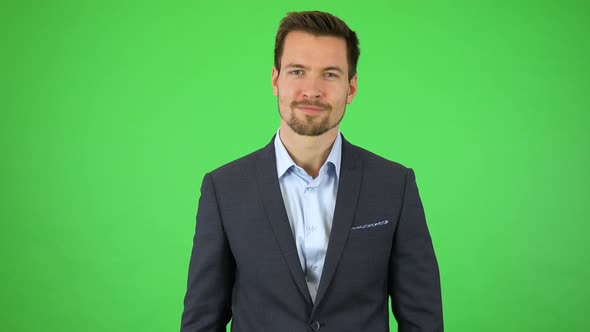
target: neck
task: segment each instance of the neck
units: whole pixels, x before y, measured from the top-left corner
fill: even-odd
[[[283,121],[281,121],[280,132],[280,139],[290,156],[297,165],[301,167],[311,176],[315,179],[319,174],[319,170],[326,161],[333,145],[338,134],[338,127],[333,128],[321,135],[317,136],[306,136],[300,135],[295,132]]]

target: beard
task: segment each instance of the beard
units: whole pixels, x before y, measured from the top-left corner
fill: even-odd
[[[302,136],[319,136],[336,127],[337,127],[343,118],[346,108],[346,102],[341,117],[331,124],[329,115],[332,111],[332,106],[328,104],[324,104],[316,101],[304,101],[300,102],[294,101],[290,103],[290,111],[288,118],[284,117],[280,111],[280,104],[279,107],[279,113],[281,117],[293,131]],[[326,114],[322,114],[315,116],[305,114],[302,118],[298,117],[295,108],[299,106],[310,106],[322,108]]]

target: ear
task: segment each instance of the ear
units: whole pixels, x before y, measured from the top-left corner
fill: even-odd
[[[353,100],[356,95],[357,91],[357,75],[355,74],[349,83],[349,89],[347,97],[347,104],[351,104]]]
[[[271,80],[273,91],[274,96],[278,96],[278,85],[279,69],[278,71],[274,65],[272,69]]]

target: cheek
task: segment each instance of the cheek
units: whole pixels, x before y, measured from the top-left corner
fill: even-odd
[[[293,90],[289,88],[281,87],[278,91],[278,98],[280,103],[290,103],[294,98],[294,92]]]
[[[283,84],[281,85],[280,85],[278,90],[279,94],[279,96],[286,97],[292,96],[295,90],[293,86],[291,85]]]
[[[283,78],[284,79],[279,79],[278,84],[278,89],[279,95],[281,95],[285,97],[293,97],[295,96],[303,90],[301,89],[305,86],[303,81],[300,81],[291,79]]]
[[[279,89],[278,98],[279,102],[282,103],[287,102],[289,99],[289,95],[284,92],[286,91],[280,90]]]
[[[287,96],[285,96],[283,92],[280,89],[279,92],[278,101],[279,111],[282,113],[289,112],[290,106],[292,99]]]
[[[339,92],[338,93],[334,95],[333,102],[335,105],[339,105],[346,104],[348,99],[348,95],[347,95],[346,91],[339,90]]]
[[[284,107],[284,106],[287,102],[285,98],[286,97],[284,97],[280,95],[279,96],[278,98],[279,106]]]

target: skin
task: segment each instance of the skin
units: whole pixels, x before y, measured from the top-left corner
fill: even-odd
[[[357,91],[357,76],[348,79],[348,69],[346,41],[342,38],[329,36],[315,36],[306,32],[294,31],[287,34],[285,38],[280,71],[274,66],[272,70],[272,80],[273,94],[277,96],[279,112],[281,117],[280,130],[280,138],[294,162],[314,178],[318,176],[321,166],[325,163],[338,132],[338,126],[344,115],[347,104],[352,103]]]

